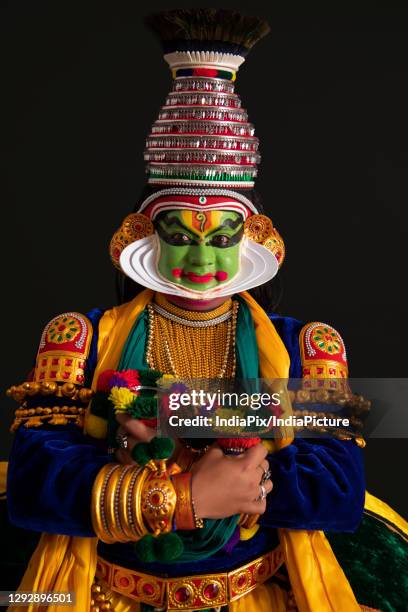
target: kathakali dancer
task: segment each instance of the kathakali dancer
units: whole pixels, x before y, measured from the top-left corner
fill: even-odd
[[[261,306],[262,295],[284,260],[284,241],[260,205],[253,188],[259,162],[258,140],[235,88],[236,75],[252,46],[269,31],[265,21],[220,9],[170,11],[150,17],[148,23],[161,39],[173,79],[172,88],[148,136],[146,145],[147,185],[134,212],[128,215],[110,241],[111,259],[121,275],[122,304],[106,311],[95,309],[88,313],[66,312],[53,318],[43,330],[33,373],[26,382],[11,388],[8,393],[19,402],[13,425],[15,436],[8,472],[8,506],[12,525],[41,534],[19,590],[41,592],[75,592],[75,611],[192,610],[350,612],[362,609],[405,610],[407,586],[406,524],[394,511],[365,492],[362,439],[356,432],[368,402],[346,390],[348,371],[344,341],[334,328],[323,322],[302,323],[292,318],[268,314]],[[171,387],[175,380],[289,379],[303,379],[301,389],[284,392],[280,415],[330,413],[337,407],[349,413],[356,428],[330,437],[319,431],[311,438],[294,437],[290,428],[268,440],[232,436],[218,440],[174,439],[157,436],[157,386]],[[60,601],[26,605],[26,610],[66,610]]]

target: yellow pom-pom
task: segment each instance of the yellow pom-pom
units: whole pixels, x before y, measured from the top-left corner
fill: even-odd
[[[158,386],[163,389],[169,389],[176,379],[177,378],[173,375],[169,374],[163,374],[156,382],[157,386]]]
[[[109,397],[109,399],[113,404],[116,411],[121,412],[125,412],[128,410],[129,406],[135,399],[135,394],[125,387],[116,387],[112,387]]]
[[[87,411],[85,418],[85,433],[97,439],[105,439],[107,436],[107,421],[99,416],[94,415]]]

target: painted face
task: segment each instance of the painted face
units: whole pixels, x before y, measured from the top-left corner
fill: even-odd
[[[167,279],[187,288],[204,291],[218,286],[232,279],[239,270],[239,248],[243,233],[243,220],[241,215],[235,212],[219,210],[203,211],[186,210],[165,211],[159,214],[155,221],[155,225],[160,239],[160,256],[158,264],[159,272]]]

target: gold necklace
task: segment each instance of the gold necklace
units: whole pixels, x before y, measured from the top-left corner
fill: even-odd
[[[237,315],[239,303],[230,301],[211,311],[207,312],[186,311],[169,303],[161,296],[157,296],[160,309],[152,305],[148,305],[149,327],[146,355],[146,359],[150,367],[173,375],[179,378],[214,378],[234,377],[236,370],[235,342]],[[198,321],[199,325],[190,324]],[[167,314],[162,313],[163,308]]]

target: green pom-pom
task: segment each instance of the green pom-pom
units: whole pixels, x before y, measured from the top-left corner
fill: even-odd
[[[157,401],[156,397],[145,397],[139,396],[132,403],[129,407],[128,411],[130,415],[134,418],[139,419],[146,419],[153,418],[157,416]]]
[[[139,559],[144,562],[152,562],[156,560],[155,545],[156,544],[155,539],[151,534],[147,534],[135,543],[135,551]]]
[[[140,466],[146,465],[151,459],[156,459],[158,460],[165,459],[171,456],[174,451],[175,443],[171,438],[161,438],[155,437],[148,443],[139,443],[134,446],[131,452],[132,459]]]
[[[151,455],[149,447],[149,443],[139,443],[134,446],[131,452],[132,459],[139,465],[142,466],[146,465],[151,459]]]
[[[169,457],[173,454],[175,447],[175,442],[170,438],[163,438],[155,437],[150,441],[149,445],[149,449],[151,457],[155,459],[165,459]]]
[[[150,369],[146,370],[139,370],[139,378],[141,382],[142,385],[150,386],[154,386],[157,380],[162,377],[162,373],[156,370]]]
[[[154,544],[155,554],[158,561],[164,561],[162,562],[171,561],[177,559],[182,555],[184,548],[183,543],[181,539],[177,534],[173,532],[168,532],[170,533],[163,534],[159,536],[155,539]]]

